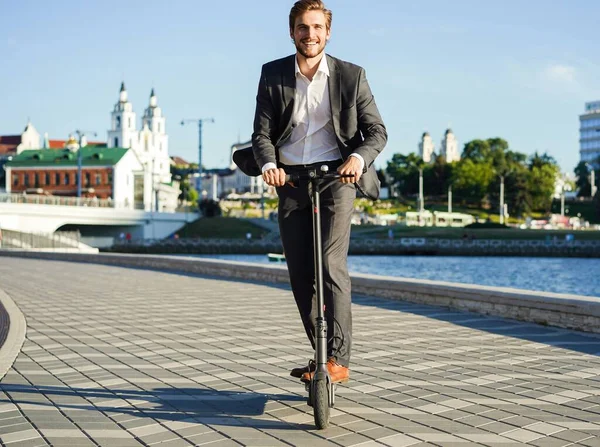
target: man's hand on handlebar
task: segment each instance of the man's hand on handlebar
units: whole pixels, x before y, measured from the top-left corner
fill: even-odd
[[[358,182],[362,174],[362,169],[360,160],[353,156],[349,156],[346,160],[342,165],[338,167],[337,172],[342,175],[352,175],[348,177],[341,177],[340,180],[343,183],[354,183]]]
[[[265,183],[270,186],[279,187],[284,186],[286,182],[286,174],[283,168],[274,168],[273,169],[269,169],[265,171],[262,175],[262,177]]]

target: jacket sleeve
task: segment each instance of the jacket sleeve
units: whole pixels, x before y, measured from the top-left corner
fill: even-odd
[[[268,162],[277,163],[276,150],[273,143],[276,127],[276,123],[274,110],[267,82],[267,77],[265,71],[265,67],[263,66],[259,83],[258,89],[254,122],[254,130],[252,136],[252,142],[253,152],[259,168],[262,168]]]
[[[353,151],[361,155],[365,162],[364,170],[371,166],[378,155],[385,147],[387,140],[387,132],[368,83],[364,69],[360,68],[359,74],[357,96],[357,116],[359,129],[363,136],[364,140],[360,146]]]

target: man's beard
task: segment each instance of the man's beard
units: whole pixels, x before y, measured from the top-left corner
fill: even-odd
[[[312,56],[304,49],[301,42],[299,44],[298,42],[294,40],[294,44],[298,52],[299,53],[304,57],[308,59],[317,57],[322,54],[324,50],[327,43],[327,40],[324,45],[319,44],[318,47],[319,49],[316,55],[312,55]]]

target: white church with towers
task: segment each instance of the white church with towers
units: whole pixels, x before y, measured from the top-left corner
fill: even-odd
[[[178,206],[179,183],[171,179],[170,160],[165,120],[153,88],[150,95],[149,104],[142,117],[140,131],[137,127],[137,120],[125,86],[122,82],[118,99],[111,113],[111,123],[106,142],[88,142],[85,135],[80,135],[79,142],[71,134],[67,140],[50,140],[47,133],[42,138],[30,121],[21,135],[0,135],[0,170],[15,164],[11,171],[21,170],[24,184],[34,193],[41,190],[44,194],[75,195],[78,157],[72,155],[79,153],[80,146],[86,149],[80,153],[83,172],[95,179],[93,184],[87,185],[81,190],[85,197],[110,198],[115,201],[122,200],[126,207],[161,212],[175,212]],[[10,191],[12,186],[19,187],[21,179],[13,180],[14,185],[5,186],[10,178],[0,178],[0,190]],[[69,162],[59,174],[56,159],[69,153]],[[45,175],[47,170],[52,170],[53,175]],[[55,175],[60,176],[61,181],[55,180]],[[44,151],[56,151],[56,155]],[[116,153],[122,154],[115,160]],[[107,163],[99,163],[102,158]],[[23,171],[25,164],[28,172]]]
[[[439,155],[443,157],[447,163],[449,163],[460,160],[460,155],[458,145],[458,141],[450,128],[445,131],[444,137],[442,138]],[[420,155],[424,162],[428,163],[432,162],[435,156],[435,146],[429,132],[424,132],[418,145]]]
[[[149,104],[142,117],[141,129],[137,131],[137,120],[132,104],[128,99],[127,91],[123,81],[119,94],[119,99],[115,105],[111,114],[111,127],[108,133],[107,148],[118,147],[132,149],[143,167],[143,182],[144,186],[143,201],[147,209],[162,211],[171,211],[176,205],[179,192],[179,186],[172,184],[170,169],[170,160],[168,146],[168,136],[166,132],[165,118],[162,114],[154,89],[151,90]]]

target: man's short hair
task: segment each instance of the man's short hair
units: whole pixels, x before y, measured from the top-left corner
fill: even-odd
[[[298,0],[291,9],[289,17],[289,25],[291,30],[293,30],[295,26],[295,22],[296,18],[306,12],[314,10],[319,10],[323,12],[325,16],[326,20],[326,26],[328,31],[331,27],[332,13],[330,10],[326,9],[325,5],[322,0]]]

